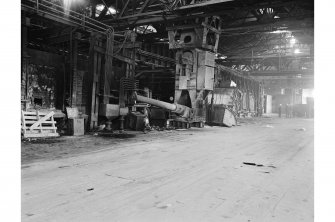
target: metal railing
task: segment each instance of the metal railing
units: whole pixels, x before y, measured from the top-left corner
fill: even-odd
[[[26,9],[34,11],[39,14],[43,16],[47,15],[53,18],[61,20],[72,25],[104,34],[105,34],[107,30],[111,28],[111,27],[84,14],[68,9],[67,9],[62,6],[52,2],[49,0],[21,0],[21,5],[22,9]]]

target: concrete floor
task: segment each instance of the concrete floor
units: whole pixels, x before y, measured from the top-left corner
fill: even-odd
[[[109,144],[102,144],[101,149],[93,152],[87,151],[54,159],[47,157],[32,161],[26,159],[22,167],[22,221],[44,222],[48,221],[67,222],[99,221],[142,222],[155,221],[182,222],[229,221],[249,221],[264,222],[275,221],[282,222],[313,221],[314,200],[313,195],[313,155],[314,127],[312,119],[294,119],[260,118],[233,128],[209,127],[184,131],[161,132],[154,135],[141,135],[136,138]],[[264,166],[247,165],[242,162],[256,163]],[[44,145],[52,154],[52,147]],[[23,150],[29,149],[23,145]],[[92,146],[87,142],[87,147]]]

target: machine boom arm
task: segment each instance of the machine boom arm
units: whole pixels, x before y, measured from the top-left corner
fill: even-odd
[[[137,101],[146,103],[162,108],[169,110],[181,116],[181,117],[188,118],[192,117],[193,113],[193,110],[190,108],[186,106],[178,104],[173,104],[157,100],[142,96],[138,95],[135,92],[134,94],[134,99]]]

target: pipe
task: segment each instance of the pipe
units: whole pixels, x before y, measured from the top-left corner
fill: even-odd
[[[192,118],[194,114],[193,110],[190,108],[186,106],[178,104],[173,104],[157,100],[153,99],[138,95],[135,92],[133,95],[133,98],[137,101],[146,103],[159,107],[169,110],[175,113],[184,118]]]
[[[135,94],[136,101],[142,102],[157,106],[171,111],[176,111],[177,109],[177,108],[176,104],[173,104],[157,100],[142,96]]]

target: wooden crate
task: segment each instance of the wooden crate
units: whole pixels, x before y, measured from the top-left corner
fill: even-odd
[[[23,111],[22,109],[21,114],[22,114],[21,118],[22,124],[21,124],[23,135],[24,138],[41,137],[56,137],[60,135],[56,132],[57,128],[55,125],[56,122],[55,122],[53,117],[54,113],[53,111],[47,113],[45,112],[41,112],[37,110],[35,111]]]
[[[69,118],[68,121],[68,134],[71,135],[75,136],[84,135],[84,118]]]

